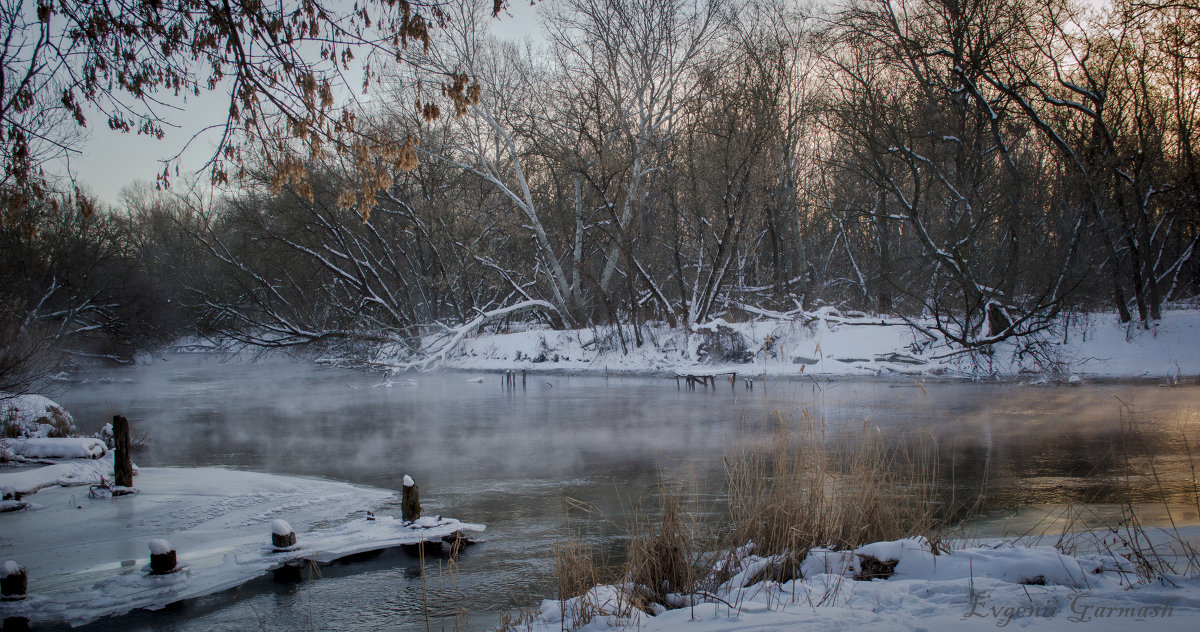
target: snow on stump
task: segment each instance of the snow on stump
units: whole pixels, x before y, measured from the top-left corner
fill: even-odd
[[[297,542],[296,536],[290,525],[285,521],[280,519],[276,519],[271,522],[272,536],[272,544],[275,548],[284,549],[294,546]]]
[[[127,419],[119,415],[115,415],[112,420],[114,439],[114,485],[122,487],[133,487],[133,473],[130,449],[130,427]]]
[[[5,600],[20,600],[26,597],[28,582],[26,569],[22,567],[14,561],[9,560],[0,565],[0,596]]]
[[[410,476],[405,475],[403,481],[402,504],[402,520],[410,522],[415,521],[421,517],[421,508],[418,487]]]
[[[176,552],[165,539],[153,539],[148,542],[148,546],[151,553],[150,558],[150,567],[151,573],[158,574],[164,574],[169,573],[175,570],[177,563],[177,557]]]

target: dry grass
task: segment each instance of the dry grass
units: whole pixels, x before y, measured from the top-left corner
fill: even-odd
[[[659,490],[661,509],[656,519],[637,521],[635,531],[630,541],[622,574],[633,588],[632,606],[646,612],[652,612],[652,603],[667,607],[677,607],[681,603],[672,599],[672,595],[692,595],[709,589],[713,566],[717,559],[718,552],[725,544],[711,525],[699,520],[681,505],[682,490],[678,487],[662,484]]]
[[[591,549],[584,545],[582,538],[576,534],[554,545],[555,574],[558,595],[563,599],[583,594],[609,577],[609,571],[597,563],[596,559]]]
[[[942,528],[944,511],[936,499],[937,463],[933,441],[919,436],[911,444],[869,428],[858,436],[840,436],[829,441],[810,418],[806,417],[799,423],[789,419],[779,419],[770,450],[739,448],[726,464],[731,518],[735,542],[754,542],[756,554],[802,556],[815,545],[844,550],[872,542],[918,535],[930,535]]]
[[[800,422],[780,418],[768,449],[738,448],[726,460],[729,520],[701,521],[681,505],[682,492],[674,486],[660,486],[661,509],[653,520],[634,519],[624,564],[611,567],[597,563],[594,553],[575,536],[555,547],[558,592],[569,630],[586,624],[599,615],[628,616],[635,609],[651,613],[657,608],[678,608],[694,602],[693,596],[709,594],[735,570],[736,548],[753,541],[755,554],[779,556],[782,561],[754,580],[799,578],[799,565],[811,547],[851,548],[871,542],[918,535],[932,535],[943,527],[941,506],[935,499],[937,469],[933,441],[897,442],[875,430],[829,442],[807,416]],[[593,603],[592,587],[602,584],[623,586],[621,602]],[[567,599],[581,596],[570,612],[566,611]],[[714,568],[726,568],[726,574],[714,572]]]

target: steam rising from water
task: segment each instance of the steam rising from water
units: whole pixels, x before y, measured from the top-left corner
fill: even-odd
[[[148,434],[149,448],[134,458],[141,465],[217,465],[272,472],[321,476],[398,490],[406,473],[420,482],[425,511],[488,524],[488,541],[460,559],[457,574],[440,585],[430,579],[443,562],[427,560],[426,589],[447,598],[430,600],[436,616],[449,617],[470,598],[471,620],[478,628],[493,620],[489,614],[551,596],[551,544],[588,519],[567,512],[567,497],[595,504],[612,522],[596,520],[592,530],[599,542],[616,545],[622,524],[636,505],[652,510],[658,479],[692,480],[706,510],[721,514],[722,459],[732,443],[768,441],[778,415],[820,424],[828,437],[878,428],[900,440],[920,434],[936,437],[944,490],[960,501],[973,499],[987,482],[984,511],[998,517],[1032,504],[1144,502],[1157,490],[1144,485],[1145,498],[1127,498],[1126,475],[1140,474],[1152,457],[1171,499],[1181,502],[1193,492],[1181,437],[1200,445],[1200,391],[1193,388],[1166,389],[1128,383],[1058,387],[926,382],[923,389],[908,381],[758,381],[753,391],[721,385],[716,390],[680,391],[672,379],[530,376],[526,389],[505,390],[498,375],[464,373],[397,376],[389,388],[379,375],[322,367],[281,357],[246,363],[205,356],[171,355],[150,365],[78,374],[91,380],[54,395],[74,414],[81,429],[92,432],[117,413],[130,418],[136,435]],[[317,628],[425,628],[419,564],[398,552],[359,565],[328,569],[322,581],[282,588],[263,581],[238,592],[242,597],[218,596],[177,613],[141,614],[100,625],[123,629],[241,629],[258,614],[275,628],[312,611]],[[1142,434],[1130,441],[1128,411],[1117,397],[1131,405]]]

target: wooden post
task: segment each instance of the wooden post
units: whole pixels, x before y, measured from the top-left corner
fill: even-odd
[[[421,508],[418,487],[410,476],[406,475],[403,480],[402,501],[402,520],[410,522],[415,521],[421,517]]]
[[[523,369],[522,372],[522,387],[524,390],[526,386],[527,372],[527,371]]]
[[[24,599],[27,593],[28,582],[26,569],[11,559],[0,565],[0,597],[7,601]]]
[[[152,573],[157,574],[164,574],[174,571],[177,564],[177,557],[176,552],[165,539],[153,539],[148,542],[148,546],[151,552],[150,559],[150,568]]]
[[[295,545],[297,541],[294,531],[286,521],[280,519],[276,519],[271,522],[272,536],[272,545],[277,548],[281,549],[285,549]]]
[[[116,415],[112,419],[114,438],[114,486],[133,487],[133,474],[130,450],[130,426],[128,420],[122,416]]]
[[[735,390],[736,386],[736,372],[732,372],[731,375],[730,384],[731,382],[731,389]]]

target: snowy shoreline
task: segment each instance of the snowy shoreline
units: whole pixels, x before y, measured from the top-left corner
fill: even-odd
[[[1200,308],[1188,305],[1170,309],[1147,331],[1138,323],[1120,324],[1115,314],[1101,312],[1076,314],[1036,340],[1005,341],[969,354],[896,318],[852,312],[843,314],[829,307],[796,315],[772,314],[737,323],[717,319],[689,330],[651,323],[642,327],[643,345],[635,346],[633,329],[607,326],[558,331],[541,324],[519,321],[484,326],[474,322],[423,337],[421,350],[415,352],[403,343],[384,343],[353,352],[326,351],[307,355],[320,364],[397,374],[436,371],[491,373],[514,371],[538,375],[590,375],[672,377],[682,374],[735,373],[741,378],[853,379],[862,377],[935,380],[980,380],[1032,384],[1070,383],[1073,378],[1100,381],[1142,380],[1171,385],[1200,383]],[[178,353],[241,353],[231,344],[189,337],[178,341],[167,348]]]
[[[1038,341],[1009,341],[993,345],[989,352],[962,353],[898,320],[859,314],[841,314],[830,307],[794,318],[772,317],[734,323],[718,319],[689,331],[654,325],[643,327],[644,345],[635,347],[631,330],[620,332],[611,327],[562,331],[516,322],[501,334],[457,331],[424,339],[422,352],[415,354],[401,345],[383,345],[364,361],[334,356],[318,359],[325,364],[367,367],[392,373],[433,369],[482,372],[524,371],[535,374],[629,375],[671,377],[678,374],[737,373],[739,378],[782,377],[937,379],[981,379],[1033,383],[1070,382],[1072,377],[1096,380],[1155,380],[1169,385],[1194,382],[1200,374],[1200,308],[1173,309],[1149,331],[1118,323],[1115,315],[1100,313],[1076,315],[1071,322]]]
[[[637,629],[642,631],[691,632],[813,628],[827,630],[883,629],[929,631],[1002,628],[1012,624],[1025,630],[1053,630],[1079,624],[1104,630],[1128,630],[1128,625],[1151,621],[1162,630],[1193,630],[1200,621],[1200,577],[1194,564],[1200,528],[1176,531],[1147,530],[1139,552],[1122,545],[1111,533],[1066,535],[1051,547],[1037,540],[1016,541],[995,539],[973,542],[953,541],[935,545],[921,537],[869,544],[850,551],[812,549],[797,569],[800,578],[765,579],[772,570],[787,567],[780,556],[760,557],[747,545],[713,569],[713,588],[698,595],[669,594],[670,610],[659,604],[638,604],[631,584],[599,585],[578,596],[562,600],[546,600],[526,615],[524,631]],[[1154,552],[1176,563],[1175,571],[1146,574],[1133,562],[1152,545]]]

